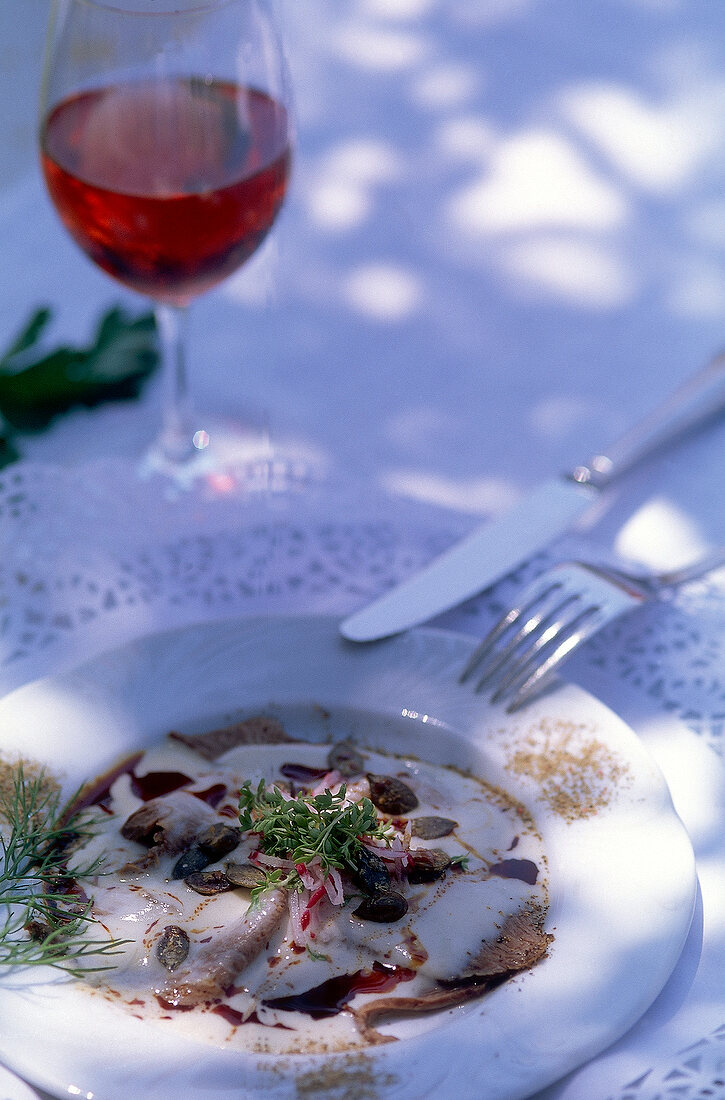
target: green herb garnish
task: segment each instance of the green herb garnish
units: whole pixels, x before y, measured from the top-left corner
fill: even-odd
[[[306,952],[310,959],[317,961],[331,962],[331,959],[329,955],[320,953],[315,951],[307,943],[306,948]]]
[[[22,966],[51,965],[78,977],[91,970],[107,969],[112,964],[80,967],[76,964],[90,956],[106,957],[117,953],[123,941],[91,938],[85,934],[93,919],[91,913],[92,903],[76,885],[100,872],[99,860],[67,870],[67,854],[69,846],[90,836],[93,829],[76,814],[65,815],[61,809],[58,790],[43,773],[30,777],[19,764],[12,781],[0,795],[0,966]]]
[[[317,857],[324,875],[333,867],[339,870],[354,867],[356,854],[362,845],[362,837],[389,842],[395,834],[393,826],[379,821],[375,807],[369,798],[345,805],[346,787],[343,783],[335,794],[329,790],[314,796],[299,795],[289,800],[277,787],[268,787],[263,779],[254,792],[249,781],[242,787],[239,803],[239,819],[243,829],[260,835],[259,847],[265,854],[290,860],[295,864],[308,864]],[[303,888],[298,870],[274,869],[265,873],[264,881],[252,893],[253,898],[266,889],[274,887]]]

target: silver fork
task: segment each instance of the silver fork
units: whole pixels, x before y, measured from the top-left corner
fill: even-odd
[[[559,563],[548,569],[522,590],[515,605],[498,621],[472,654],[460,676],[460,682],[466,682],[477,672],[476,691],[492,688],[492,702],[507,702],[507,712],[514,712],[545,686],[551,675],[582,643],[617,617],[647,602],[666,598],[683,585],[701,577],[725,563],[725,547],[721,547],[690,565],[672,571],[646,574],[575,561]]]

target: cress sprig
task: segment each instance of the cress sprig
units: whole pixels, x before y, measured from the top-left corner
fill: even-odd
[[[90,828],[82,823],[78,814],[66,815],[61,808],[59,792],[43,773],[28,777],[19,763],[9,791],[0,792],[0,967],[51,965],[78,977],[91,970],[107,969],[105,958],[117,953],[124,941],[92,938],[85,934],[93,919],[91,912],[92,902],[64,889],[70,874],[76,883],[100,873],[100,860],[68,870],[66,864],[68,843],[91,836]],[[102,962],[97,966],[77,966],[80,961],[100,955]]]
[[[358,802],[346,803],[346,785],[342,784],[337,792],[326,791],[313,796],[300,794],[290,799],[277,788],[261,780],[255,791],[248,780],[242,787],[239,802],[239,818],[242,829],[260,835],[259,847],[265,854],[291,860],[296,864],[307,864],[317,857],[324,875],[333,867],[340,870],[353,866],[364,837],[389,843],[394,835],[393,826],[380,821],[372,801],[365,796]],[[263,880],[253,892],[253,898],[262,891],[273,887],[302,888],[302,882],[297,870],[274,869],[266,872]]]

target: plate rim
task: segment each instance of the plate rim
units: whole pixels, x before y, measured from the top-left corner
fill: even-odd
[[[288,628],[292,624],[299,630],[313,624],[332,640],[334,636],[345,654],[382,652],[383,647],[395,649],[421,638],[424,647],[437,646],[469,648],[479,640],[470,635],[437,627],[422,627],[382,643],[371,643],[362,647],[344,640],[337,635],[338,616],[296,612],[291,614],[253,615],[234,616],[226,620],[205,620],[201,622],[152,631],[107,650],[68,669],[42,677],[16,689],[0,700],[0,723],[8,702],[38,689],[40,685],[86,676],[94,666],[114,661],[120,655],[144,646],[162,645],[174,638],[180,639],[199,629],[252,632],[260,626],[272,631]],[[512,1081],[513,1091],[501,1092],[500,1096],[523,1097],[534,1087],[540,1088],[580,1065],[627,1030],[648,1006],[638,1006],[624,1027],[621,1023],[618,1031],[588,1037],[580,1046],[575,1059],[561,1051],[556,1060],[555,1073],[551,1066],[545,1079],[532,1079],[532,1066],[520,1065],[518,1085]],[[650,1004],[665,983],[678,958],[687,935],[695,905],[696,889],[696,875],[694,855],[689,839],[670,799],[666,809],[670,825],[680,834],[682,845],[681,860],[689,852],[689,869],[692,882],[689,916],[685,919],[684,911],[679,915],[677,941],[671,944],[671,965],[660,962],[657,988],[649,999]],[[659,766],[631,728],[614,710],[580,686],[563,684],[563,690],[582,704],[593,708],[598,715],[605,715],[638,746],[641,757],[648,759],[660,784],[660,801],[665,791],[669,799],[669,791]],[[26,1064],[18,1064],[18,1059],[9,1057],[0,1038],[0,1051],[5,1064],[31,1081],[35,1079]],[[62,1088],[64,1095],[68,1082],[61,1085],[45,1077],[37,1079],[37,1086],[50,1091]],[[287,1056],[299,1065],[308,1055]],[[527,981],[536,976],[533,972],[523,976]],[[0,984],[0,999],[4,999],[2,982]],[[451,1026],[461,1028],[457,1020]],[[390,1060],[384,1054],[380,1061]],[[219,1096],[226,1095],[226,1090],[221,1090]],[[384,1052],[386,1048],[373,1048]],[[329,1055],[334,1059],[341,1055]]]

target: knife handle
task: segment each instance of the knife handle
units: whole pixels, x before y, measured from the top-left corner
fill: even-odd
[[[725,411],[725,351],[719,353],[708,363],[682,384],[650,413],[609,447],[606,452],[594,455],[587,464],[575,467],[567,476],[574,481],[602,489],[662,449],[678,441],[691,432],[702,427]]]

